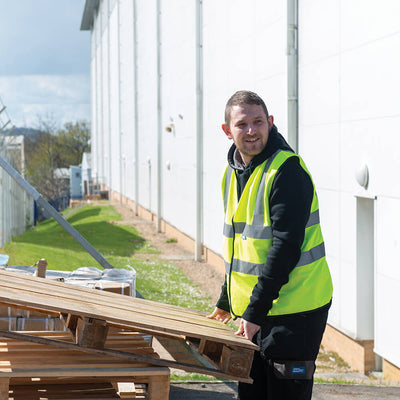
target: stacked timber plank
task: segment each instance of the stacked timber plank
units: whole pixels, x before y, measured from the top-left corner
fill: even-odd
[[[46,279],[18,274],[6,271],[0,271],[0,304],[8,307],[42,313],[55,317],[61,317],[73,340],[66,340],[66,336],[37,335],[39,334],[0,331],[0,337],[8,342],[14,340],[20,343],[45,346],[49,349],[64,350],[71,362],[79,360],[78,352],[84,362],[77,361],[81,368],[78,372],[72,368],[64,372],[70,377],[84,376],[82,365],[89,365],[89,369],[93,369],[89,361],[95,360],[95,365],[101,365],[99,357],[109,365],[112,359],[116,360],[112,369],[118,372],[123,371],[133,374],[128,368],[133,368],[138,371],[143,368],[171,367],[250,383],[249,374],[254,351],[258,347],[244,338],[237,336],[227,327],[218,321],[207,319],[203,313],[183,308],[117,294],[74,286]],[[156,354],[133,347],[129,352],[126,348],[115,348],[110,338],[115,329],[132,331],[155,336],[170,353],[174,361],[159,358]],[[164,388],[169,385],[161,373],[147,385],[159,385],[157,397],[153,389],[148,398],[168,399],[168,391]],[[41,370],[37,364],[33,365],[31,373],[44,374],[43,369],[53,370],[53,357],[44,357]],[[0,368],[0,376],[10,380],[28,372],[14,367],[5,376]],[[135,372],[134,376],[140,376],[140,372]]]
[[[108,357],[81,352],[77,350],[63,349],[52,346],[12,339],[0,340],[0,381],[6,389],[8,380],[11,398],[20,398],[25,400],[36,393],[41,392],[41,399],[45,393],[48,398],[65,398],[60,395],[73,398],[74,393],[86,398],[120,398],[118,391],[118,382],[134,382],[141,385],[146,384],[146,390],[142,389],[142,394],[152,394],[151,398],[164,400],[168,398],[164,388],[169,386],[169,372],[167,368],[160,368],[144,363],[131,363],[122,361],[114,357]],[[151,346],[139,333],[114,331],[107,336],[106,346],[111,349],[158,357]],[[64,332],[24,332],[34,337],[56,340],[72,344],[71,336]],[[125,390],[125,396],[132,397],[135,392]]]

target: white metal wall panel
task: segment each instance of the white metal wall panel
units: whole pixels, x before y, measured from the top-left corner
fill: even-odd
[[[121,168],[122,177],[121,181],[122,185],[121,192],[130,199],[134,199],[134,190],[135,178],[134,171],[135,167],[134,160],[134,123],[135,119],[134,108],[134,63],[133,54],[134,50],[133,25],[133,0],[122,0],[120,3],[120,51],[121,93],[121,102],[120,106],[121,114],[121,153],[122,157]]]
[[[142,2],[137,2],[138,68],[138,113],[139,149],[139,169],[140,173],[139,192],[139,204],[155,213],[157,208],[157,108],[157,51],[156,28],[156,0]]]
[[[101,21],[102,15],[100,11],[97,15],[95,28],[96,46],[95,61],[96,67],[94,84],[96,93],[96,97],[92,97],[92,102],[95,106],[94,114],[92,114],[92,121],[96,119],[95,141],[96,139],[96,151],[92,151],[93,174],[93,178],[98,179],[102,182],[104,182],[104,128],[103,117],[104,119],[103,110],[103,94],[102,89],[103,85],[103,72],[102,74],[103,62],[102,53],[103,49],[101,27]],[[93,160],[94,157],[97,160]]]
[[[101,28],[101,34],[103,34],[105,29],[109,28],[108,27],[109,19],[108,21],[109,11],[109,5],[110,1],[108,0],[101,0],[100,3],[100,8],[99,12],[101,13],[101,22],[100,20]]]
[[[98,107],[97,103],[101,97],[98,94],[98,76],[99,78],[98,69],[98,58],[97,47],[99,35],[98,34],[99,30],[98,28],[99,20],[98,16],[94,16],[94,28],[91,37],[91,58],[90,62],[91,96],[91,114],[93,117],[91,121],[91,151],[93,155],[92,164],[92,171],[95,177],[98,171],[98,163],[99,151],[98,147],[99,137],[99,129],[98,112],[97,114]]]
[[[102,99],[100,112],[102,116],[102,143],[103,147],[102,152],[103,159],[102,162],[104,167],[103,174],[103,183],[110,188],[111,182],[110,148],[111,150],[110,143],[111,139],[110,130],[110,101],[109,88],[110,84],[109,79],[109,63],[108,26],[106,25],[102,33],[102,42],[101,46],[102,60],[101,67],[102,69],[101,86]],[[102,13],[102,19],[106,18],[108,22],[107,14]],[[103,2],[102,4],[107,4],[107,2]]]
[[[310,0],[301,2],[299,10],[299,150],[312,175],[319,194],[322,227],[326,245],[327,256],[334,283],[334,300],[330,315],[330,323],[354,337],[356,336],[356,288],[355,237],[347,234],[348,247],[344,246],[342,223],[347,227],[356,219],[351,216],[349,220],[344,221],[344,207],[350,204],[352,193],[342,196],[340,192],[342,186],[341,175],[342,147],[340,131],[340,34],[340,4],[336,2]]]
[[[375,342],[376,351],[385,358],[396,365],[400,365],[400,352],[398,344],[398,333],[400,329],[400,321],[394,314],[396,307],[400,300],[400,270],[398,266],[400,257],[400,233],[398,227],[400,223],[400,198],[391,198],[382,196],[378,198],[376,207],[377,211],[377,223],[376,264],[376,311],[377,317],[375,324],[376,344]]]
[[[226,161],[227,150],[231,143],[225,136],[221,129],[226,101],[235,91],[244,89],[253,90],[264,98],[270,113],[274,115],[277,126],[284,136],[286,136],[287,119],[286,48],[286,2],[255,0],[249,2],[235,1],[208,1],[203,1],[204,15],[204,170],[204,239],[205,245],[220,254],[223,216],[220,182]]]
[[[400,141],[398,130],[400,119],[398,96],[400,85],[398,74],[400,58],[393,50],[400,46],[400,26],[398,19],[400,3],[394,0],[386,0],[381,3],[360,1],[340,2],[310,0],[300,2],[299,31],[300,79],[299,83],[300,135],[300,152],[304,157],[311,171],[320,194],[321,217],[328,257],[334,281],[334,302],[330,314],[330,322],[349,335],[361,339],[364,331],[357,323],[361,308],[356,292],[362,283],[362,266],[357,265],[356,242],[356,194],[363,196],[376,196],[375,235],[375,290],[370,295],[375,298],[375,310],[371,310],[371,318],[375,318],[375,345],[377,353],[396,364],[400,365],[400,353],[393,350],[397,347],[395,334],[400,328],[400,324],[391,311],[391,306],[399,302],[400,277],[395,266],[399,255],[399,234],[393,229],[400,220],[400,185],[391,172],[400,168],[400,158],[397,151]],[[355,170],[364,163],[369,166],[369,190],[362,189],[355,180]]]
[[[196,72],[195,55],[196,35],[195,28],[196,24],[195,1],[177,0],[173,2],[162,2],[161,14],[162,18],[161,28],[162,46],[162,131],[162,176],[163,182],[162,187],[163,219],[175,226],[191,237],[195,237],[196,221],[196,91]],[[168,132],[165,128],[173,124],[172,132]],[[176,20],[179,15],[179,24]]]
[[[109,23],[109,64],[110,68],[109,72],[110,92],[110,115],[111,129],[109,133],[111,137],[110,150],[111,148],[111,187],[113,191],[119,192],[120,188],[120,124],[120,97],[119,99],[120,90],[119,55],[119,37],[118,33],[119,25],[118,6],[116,2],[114,2],[114,7],[110,10]]]

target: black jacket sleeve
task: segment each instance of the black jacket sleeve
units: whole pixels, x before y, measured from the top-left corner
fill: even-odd
[[[226,275],[224,283],[221,288],[221,293],[219,298],[215,306],[225,311],[230,311],[229,300],[227,292],[227,288]]]
[[[290,157],[281,167],[277,173],[271,189],[269,202],[273,239],[272,245],[269,251],[267,259],[257,283],[253,290],[250,302],[242,317],[248,321],[261,326],[272,306],[272,301],[279,296],[279,289],[289,281],[289,274],[298,262],[304,237],[305,227],[309,217],[313,195],[313,185],[309,176],[300,165],[297,157]]]

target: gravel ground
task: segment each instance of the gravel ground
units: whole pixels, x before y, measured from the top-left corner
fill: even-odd
[[[400,400],[400,387],[394,387],[355,385],[325,384],[315,384],[312,396],[313,400],[354,400],[358,399],[367,400]],[[175,384],[171,384],[169,400],[232,400],[237,398],[237,383],[215,383]]]

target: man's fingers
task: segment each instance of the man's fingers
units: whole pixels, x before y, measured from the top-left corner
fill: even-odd
[[[210,319],[215,319],[225,324],[230,320],[231,316],[229,312],[216,308],[213,312],[212,314],[205,316]]]
[[[216,313],[215,310],[212,314],[205,316],[210,319],[214,319],[216,317]]]
[[[239,326],[238,330],[235,333],[235,335],[242,335],[244,333],[244,329],[243,320],[241,320]]]

